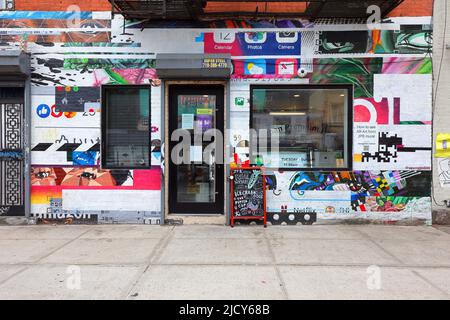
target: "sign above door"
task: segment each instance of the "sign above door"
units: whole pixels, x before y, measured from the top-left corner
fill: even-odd
[[[157,54],[156,59],[156,66],[157,74],[160,79],[226,79],[230,78],[232,67],[230,54]]]

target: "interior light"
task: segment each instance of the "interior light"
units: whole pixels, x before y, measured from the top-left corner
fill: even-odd
[[[298,98],[299,96],[300,98],[300,94],[294,94],[294,97]]]
[[[307,114],[304,112],[270,112],[270,115],[275,116],[290,116],[303,115]]]
[[[346,95],[344,94],[340,94],[341,97],[344,97]]]

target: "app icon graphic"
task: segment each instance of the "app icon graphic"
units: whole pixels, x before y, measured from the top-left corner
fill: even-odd
[[[245,63],[244,74],[247,75],[262,75],[266,73],[266,64],[265,60],[254,60],[252,61],[246,61]]]
[[[236,97],[235,100],[235,105],[238,106],[244,106],[245,100],[243,97]]]
[[[37,114],[40,118],[46,118],[50,115],[50,111],[51,111],[49,106],[45,104],[42,104],[38,106],[36,110]]]
[[[276,39],[278,43],[294,43],[298,41],[298,33],[296,32],[277,32],[276,35]]]
[[[217,43],[233,43],[235,40],[235,33],[233,32],[215,32],[214,35],[214,42]]]
[[[61,111],[56,111],[56,107],[54,104],[51,108],[51,113],[52,117],[58,118],[62,116],[63,114],[63,112]]]
[[[246,32],[245,35],[245,41],[248,43],[263,43],[266,41],[267,35],[265,32]]]
[[[279,75],[295,75],[297,70],[297,60],[295,59],[278,59],[280,60],[276,60],[276,74]]]

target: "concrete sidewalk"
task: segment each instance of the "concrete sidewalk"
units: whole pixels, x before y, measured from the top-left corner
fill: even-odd
[[[450,299],[450,231],[444,228],[366,225],[269,226],[266,230],[260,226],[235,227],[195,225],[177,226],[134,226],[120,225],[84,226],[0,226],[0,299]]]

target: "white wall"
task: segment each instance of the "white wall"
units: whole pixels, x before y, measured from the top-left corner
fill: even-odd
[[[434,103],[434,142],[437,133],[450,133],[450,48],[445,48],[450,46],[450,1],[446,0],[435,0],[434,13],[433,59],[434,77],[433,81],[435,102]],[[450,187],[442,188],[439,179],[439,172],[438,161],[440,160],[433,157],[433,184],[435,201],[433,201],[433,208],[438,214],[436,217],[436,222],[450,222],[450,208],[445,208],[444,200],[450,200]]]

